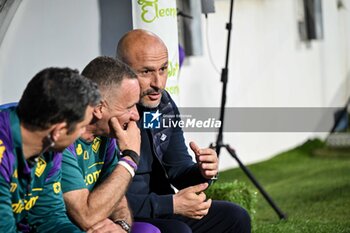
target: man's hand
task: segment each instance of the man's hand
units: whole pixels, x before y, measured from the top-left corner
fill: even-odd
[[[118,145],[120,150],[122,151],[127,149],[135,151],[138,155],[140,155],[140,151],[141,139],[140,130],[137,125],[135,121],[133,121],[129,122],[126,128],[127,129],[123,129],[116,117],[112,117],[110,121],[111,125],[113,128],[115,132]]]
[[[201,149],[193,142],[190,142],[190,147],[195,154],[195,157],[202,174],[204,178],[209,179],[210,179],[217,175],[218,171],[218,158],[216,152],[212,149],[209,148]]]
[[[125,233],[125,230],[122,229],[120,225],[116,224],[111,220],[107,218],[99,222],[90,228],[87,232],[88,233],[109,233],[111,232],[116,233]]]
[[[132,223],[132,218],[131,214],[126,197],[124,196],[120,201],[120,202],[115,205],[114,210],[110,217],[108,218],[115,220],[113,221],[122,219],[127,222],[131,227]]]
[[[206,196],[204,192],[203,192],[208,186],[207,182],[193,186],[191,186],[185,189],[181,190],[173,196],[174,213],[191,218],[196,219],[200,219],[204,217],[208,212],[212,202],[212,199],[206,200]]]

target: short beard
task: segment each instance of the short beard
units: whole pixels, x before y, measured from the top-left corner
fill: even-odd
[[[160,103],[160,99],[158,103],[151,104],[147,103],[142,99],[141,98],[139,103],[141,103],[139,104],[146,108],[150,108],[150,109],[158,107]]]
[[[162,95],[162,91],[163,93],[164,89],[158,89],[156,90],[152,88],[150,89],[149,89],[142,93],[140,97],[140,103],[143,107],[148,108],[155,108],[159,106],[161,99],[160,99],[158,103],[150,104],[145,102],[143,98],[150,94],[152,94],[157,93]]]

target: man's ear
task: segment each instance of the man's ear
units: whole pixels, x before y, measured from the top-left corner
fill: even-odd
[[[53,142],[55,142],[59,139],[61,135],[66,135],[68,130],[68,127],[66,122],[61,122],[63,123],[58,123],[54,125],[51,131],[51,138]]]
[[[101,119],[102,119],[103,114],[102,114],[104,110],[105,112],[106,105],[105,107],[106,102],[102,100],[101,103],[96,106],[93,111],[93,116],[100,120]]]

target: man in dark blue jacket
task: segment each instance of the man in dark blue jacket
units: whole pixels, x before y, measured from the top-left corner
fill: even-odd
[[[182,130],[179,126],[173,127],[163,127],[160,123],[163,116],[172,116],[171,121],[178,121],[179,110],[168,93],[164,90],[168,73],[168,51],[162,40],[153,33],[138,29],[129,32],[118,42],[117,57],[132,67],[137,74],[141,90],[140,103],[138,107],[140,117],[141,139],[141,160],[135,176],[127,194],[128,201],[136,219],[149,222],[158,227],[162,232],[171,233],[203,232],[207,233],[212,232],[218,233],[229,232],[250,232],[250,217],[244,209],[234,204],[228,202],[207,200],[204,192],[211,180],[218,173],[218,159],[214,150],[207,148],[201,149],[192,141],[190,146],[195,155],[197,163],[193,162],[185,144]],[[172,186],[179,190],[176,194]]]

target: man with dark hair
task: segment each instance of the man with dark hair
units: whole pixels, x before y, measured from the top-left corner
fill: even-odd
[[[204,192],[208,185],[218,172],[218,159],[215,151],[209,148],[200,149],[194,142],[190,142],[190,147],[194,153],[197,163],[193,162],[185,144],[181,127],[163,127],[161,124],[159,128],[141,128],[141,160],[134,179],[128,190],[127,197],[135,218],[151,223],[159,228],[162,232],[177,233],[203,232],[207,233],[240,232],[250,232],[250,219],[248,213],[242,208],[230,202],[206,200]],[[164,90],[168,73],[168,51],[163,41],[153,33],[144,30],[138,29],[129,32],[119,41],[117,49],[117,57],[132,67],[137,74],[141,89],[141,95],[138,109],[141,117],[146,113],[154,112],[153,118],[158,118],[161,123],[163,115],[172,116],[171,121],[179,121],[179,110],[168,93]],[[180,191],[175,194],[172,185]],[[145,119],[140,119],[140,125]]]
[[[111,231],[120,232],[130,231],[132,220],[125,196],[126,190],[137,168],[140,150],[140,132],[135,122],[140,118],[135,105],[139,101],[140,89],[136,75],[126,64],[109,57],[97,57],[84,68],[82,74],[97,84],[102,96],[100,104],[94,108],[93,118],[86,131],[78,140],[64,151],[62,170],[63,174],[62,181],[62,188],[69,216],[76,224],[84,230],[107,232]],[[132,232],[147,233],[155,233],[160,231],[149,223],[134,223]],[[122,158],[118,160],[118,153]],[[116,138],[118,143],[119,149],[116,144]]]
[[[60,170],[62,153],[53,153],[62,151],[79,137],[85,130],[92,117],[93,108],[99,103],[100,97],[96,84],[78,74],[78,72],[67,68],[47,68],[38,73],[28,84],[17,106],[8,106],[0,111],[0,210],[1,214],[0,223],[0,232],[81,232],[67,217],[60,185],[61,172]]]

